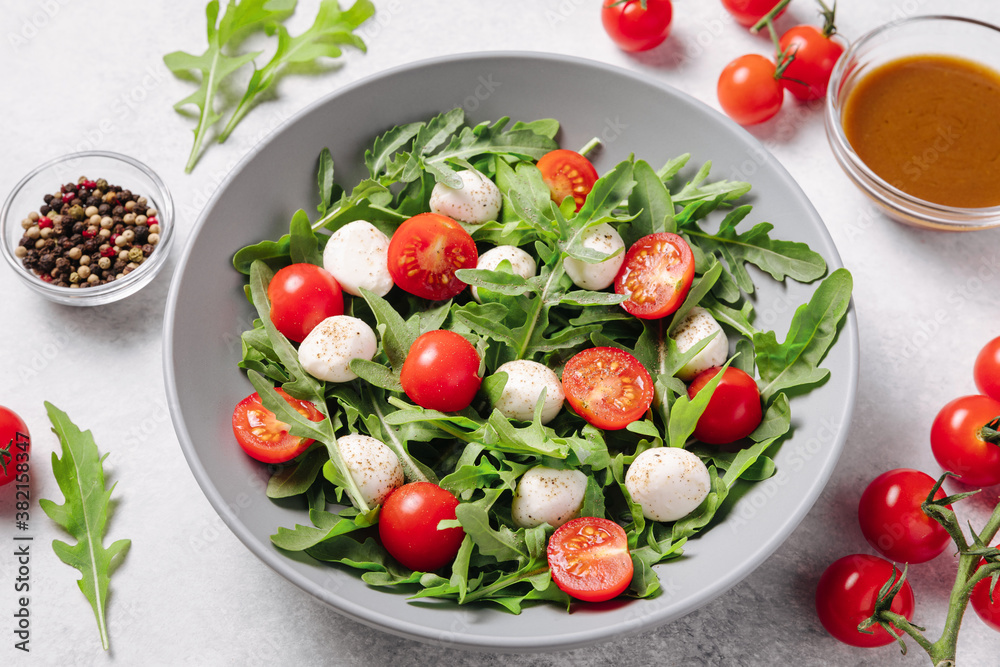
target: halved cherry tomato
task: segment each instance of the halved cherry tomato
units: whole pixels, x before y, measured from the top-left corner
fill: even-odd
[[[459,223],[446,216],[433,213],[422,213],[403,222],[392,236],[388,249],[388,268],[395,284],[407,292],[429,300],[444,300],[454,297],[464,289],[466,284],[455,277],[455,271],[464,268],[476,268],[478,254],[474,241]]]
[[[596,517],[581,517],[569,521],[558,528],[549,539],[547,550],[547,558],[552,578],[558,587],[569,595],[580,600],[597,602],[611,599],[622,593],[630,584],[633,574],[633,565],[625,532],[619,525],[607,519]]]
[[[480,386],[481,380],[478,374],[480,358],[474,346],[460,334],[446,330],[434,330],[420,335],[411,346],[401,368],[400,382],[407,396],[421,407],[447,412],[461,410],[469,406]]]
[[[884,556],[895,562],[922,563],[932,559],[941,554],[951,542],[951,537],[945,528],[922,510],[921,506],[935,484],[935,480],[925,473],[911,469],[894,469],[881,474],[870,483],[862,494],[859,504],[858,515],[862,532],[869,544]],[[935,495],[936,500],[946,497],[944,491],[940,488]]]
[[[830,565],[820,578],[816,593],[816,608],[821,623],[832,636],[842,642],[856,647],[876,647],[892,643],[896,639],[878,624],[870,628],[871,634],[861,633],[856,627],[872,615],[879,592],[884,584],[893,576],[898,580],[902,573],[885,559],[866,554],[856,554],[841,558]],[[889,607],[891,611],[912,620],[915,605],[912,589],[908,581],[904,581]],[[895,628],[896,634],[902,635],[903,631]]]
[[[629,353],[613,347],[597,347],[584,350],[571,358],[565,365],[562,382],[566,398],[577,413],[590,424],[606,430],[617,430],[642,417],[652,403],[654,390],[652,378],[641,362]]]
[[[576,204],[576,210],[579,211],[598,178],[596,170],[587,158],[575,151],[564,149],[557,149],[546,154],[538,161],[537,166],[541,172],[543,180],[549,188],[552,200],[559,204],[567,197],[573,197]]]
[[[683,302],[693,281],[695,269],[692,251],[684,239],[674,233],[655,233],[641,238],[632,245],[627,252],[614,284],[615,292],[628,298],[621,305],[631,314],[644,319],[658,319],[671,314],[678,309]]]
[[[1000,416],[1000,402],[987,396],[971,395],[958,398],[945,405],[934,420],[931,431],[931,445],[934,456],[943,469],[955,473],[963,483],[978,487],[989,486],[1000,483],[1000,444],[987,434],[986,426]]]
[[[27,427],[22,419],[10,409],[0,406],[0,487],[13,481],[20,475],[24,475],[21,481],[26,481],[30,454],[30,437]]]
[[[844,51],[844,47],[833,39],[823,34],[822,30],[810,25],[798,25],[786,31],[779,41],[781,51],[793,55],[794,59],[782,72],[781,85],[798,99],[804,101],[824,98],[826,94],[829,80],[837,60]]]
[[[657,46],[665,40],[669,34],[672,17],[672,5],[670,0],[605,0],[602,9],[602,23],[609,36],[623,50],[629,52],[637,52],[649,50]]]
[[[757,54],[749,54],[738,57],[728,64],[720,75],[717,86],[717,94],[720,105],[724,112],[739,124],[746,126],[761,123],[775,116],[783,103],[784,91],[782,84],[776,77],[776,66],[770,59]]]
[[[724,444],[734,442],[747,436],[756,429],[762,419],[762,409],[759,391],[753,378],[743,371],[734,367],[728,367],[710,399],[695,428],[694,435],[697,439],[710,444]],[[689,398],[693,398],[720,370],[719,366],[705,370],[694,378],[688,390]]]
[[[302,342],[313,328],[327,318],[344,314],[344,307],[341,287],[335,278],[323,268],[309,263],[297,263],[280,269],[269,283],[267,293],[271,306],[271,319],[277,329],[288,339],[297,342]]]
[[[1000,337],[997,337],[986,344],[977,357],[974,368],[974,378],[978,391],[1000,402]]]
[[[289,425],[277,419],[276,415],[262,405],[259,394],[255,392],[241,401],[234,410],[232,420],[234,434],[239,444],[250,457],[266,463],[281,463],[289,461],[305,451],[315,440],[289,435]],[[324,419],[323,415],[311,402],[294,398],[289,395],[281,388],[276,388],[277,392],[298,412],[311,421],[318,422]]]
[[[407,568],[415,571],[432,572],[453,561],[466,535],[461,527],[439,529],[438,524],[443,520],[454,520],[459,502],[456,497],[446,490],[430,482],[412,482],[396,489],[384,500],[379,517],[379,536],[383,545],[390,555]]]
[[[758,22],[780,2],[780,0],[722,0],[722,3],[729,13],[733,15],[737,22],[746,27],[751,27]],[[780,16],[785,11],[783,10],[776,16]]]

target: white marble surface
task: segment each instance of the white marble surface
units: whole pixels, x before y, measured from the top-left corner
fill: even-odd
[[[31,655],[13,650],[13,494],[3,493],[0,510],[0,664],[304,664],[623,664],[924,664],[917,646],[904,658],[893,646],[867,651],[843,646],[826,635],[813,612],[813,588],[824,566],[844,554],[869,551],[855,520],[857,501],[865,484],[882,470],[906,466],[938,473],[927,442],[930,424],[941,404],[974,390],[970,366],[981,344],[1000,333],[1000,231],[952,235],[905,229],[876,214],[838,168],[828,148],[819,111],[788,103],[779,118],[752,130],[797,179],[823,217],[855,279],[862,357],[857,413],[845,451],[827,490],[791,538],[744,582],[695,613],[644,634],[572,652],[526,656],[481,655],[431,647],[381,633],[342,617],[274,574],[237,541],[210,507],[184,462],[166,410],[161,367],[161,325],[170,274],[202,207],[225,174],[250,147],[292,114],[333,89],[396,65],[436,55],[479,50],[540,50],[595,58],[671,84],[716,107],[715,81],[725,62],[746,51],[769,53],[769,44],[730,23],[718,0],[676,0],[673,33],[666,45],[635,57],[617,50],[602,32],[596,0],[473,2],[467,0],[377,1],[378,17],[364,32],[370,52],[350,54],[318,76],[288,76],[279,83],[280,97],[255,108],[226,145],[212,146],[193,175],[183,174],[193,124],[170,108],[192,88],[167,73],[160,56],[175,49],[199,52],[204,46],[203,1],[3,0],[0,10],[0,148],[0,192],[7,193],[26,171],[48,158],[78,149],[101,148],[130,154],[149,164],[171,187],[178,209],[178,240],[170,264],[154,284],[122,303],[78,310],[45,302],[20,284],[7,266],[0,267],[0,403],[19,411],[33,432]],[[37,497],[58,497],[48,459],[57,442],[50,432],[41,401],[49,399],[95,433],[121,501],[107,536],[133,538],[132,551],[114,579],[108,618],[114,650],[102,652],[91,611],[74,583],[76,572],[58,561],[47,544],[60,533],[39,511]],[[897,0],[893,2],[841,1],[839,29],[849,39],[902,14],[956,13],[1000,23],[1000,7],[991,0]],[[953,570],[948,554],[911,570],[919,623],[940,629]],[[1000,638],[969,612],[958,649],[961,665],[994,665]],[[978,524],[999,496],[995,487],[958,510]],[[797,0],[779,27],[814,18],[810,2]],[[309,23],[317,0],[301,0],[293,33]]]

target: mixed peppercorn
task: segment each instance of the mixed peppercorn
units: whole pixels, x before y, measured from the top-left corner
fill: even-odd
[[[148,259],[159,243],[161,229],[156,210],[147,199],[102,179],[92,180],[82,176],[76,184],[64,184],[57,193],[44,195],[44,203],[37,212],[31,213],[21,222],[24,232],[15,253],[25,266],[42,280],[61,287],[84,288],[105,284],[122,278]]]

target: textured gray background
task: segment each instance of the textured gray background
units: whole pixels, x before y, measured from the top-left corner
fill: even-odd
[[[826,565],[846,553],[870,552],[857,526],[856,503],[865,484],[882,470],[903,466],[938,473],[927,443],[930,424],[941,404],[974,390],[970,366],[981,344],[1000,333],[1000,231],[950,236],[904,228],[878,215],[840,172],[827,146],[820,112],[789,100],[778,119],[751,130],[793,174],[823,216],[854,279],[862,352],[860,387],[855,422],[838,469],[817,505],[784,546],[741,584],[697,612],[664,627],[622,640],[567,653],[515,656],[471,654],[404,641],[345,619],[272,573],[231,535],[206,501],[183,460],[166,410],[161,367],[162,316],[173,260],[154,283],[125,302],[94,309],[75,309],[47,303],[18,283],[7,266],[0,269],[0,403],[18,410],[34,433],[33,494],[59,498],[47,459],[56,446],[41,403],[49,399],[95,434],[122,502],[108,532],[109,538],[132,537],[133,549],[114,579],[108,619],[114,650],[101,651],[91,611],[75,584],[76,573],[58,561],[46,544],[60,534],[32,503],[32,637],[30,657],[13,649],[12,493],[3,493],[0,508],[0,662],[51,664],[421,664],[724,664],[729,665],[924,664],[917,646],[904,658],[892,646],[868,651],[842,646],[824,633],[812,611],[814,585]],[[728,61],[745,52],[769,53],[769,44],[733,25],[717,0],[676,0],[673,34],[664,46],[636,57],[622,53],[603,35],[596,0],[473,2],[467,0],[377,1],[378,16],[363,32],[370,52],[350,54],[318,76],[283,78],[279,98],[255,108],[225,145],[212,147],[191,177],[183,173],[193,125],[170,107],[192,90],[164,68],[160,56],[177,48],[199,53],[204,47],[203,3],[106,0],[3,0],[0,7],[0,148],[0,193],[6,194],[31,167],[58,154],[95,148],[125,152],[149,164],[171,187],[178,211],[176,257],[207,199],[240,157],[290,115],[331,90],[389,67],[435,55],[480,50],[540,50],[588,57],[630,69],[675,86],[714,106],[717,75]],[[842,1],[838,24],[848,39],[902,15],[950,12],[1000,23],[1000,7],[988,0]],[[919,623],[940,629],[953,572],[950,555],[911,569]],[[966,665],[995,665],[1000,639],[970,612],[962,632],[958,658]],[[961,516],[979,525],[999,496],[996,487],[958,508]],[[812,4],[797,0],[778,28],[813,19]],[[291,29],[294,34],[310,23],[316,0],[302,0]]]

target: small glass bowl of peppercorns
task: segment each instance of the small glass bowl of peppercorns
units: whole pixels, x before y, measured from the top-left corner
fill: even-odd
[[[3,254],[27,286],[51,300],[68,305],[97,305],[113,302],[132,294],[150,282],[166,262],[173,237],[173,203],[167,188],[156,174],[144,164],[124,155],[100,151],[90,151],[57,158],[39,166],[18,183],[6,201],[0,214]]]

